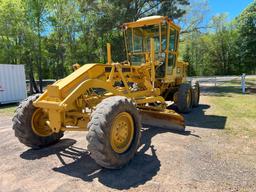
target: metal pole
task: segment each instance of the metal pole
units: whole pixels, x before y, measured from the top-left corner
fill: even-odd
[[[245,94],[246,88],[246,84],[245,79],[246,75],[244,72],[241,77],[241,81],[242,93]]]

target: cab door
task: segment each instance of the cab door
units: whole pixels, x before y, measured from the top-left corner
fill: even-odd
[[[168,48],[166,60],[166,78],[170,78],[173,72],[173,69],[175,66],[178,54],[177,55],[178,49],[178,43],[179,35],[178,31],[171,26],[169,24],[169,27],[168,34],[169,32],[167,46]]]

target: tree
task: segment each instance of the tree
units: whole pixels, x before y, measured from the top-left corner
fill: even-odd
[[[25,0],[24,3],[27,19],[28,20],[32,30],[34,31],[37,36],[37,41],[36,50],[37,52],[36,57],[37,69],[39,81],[39,87],[41,93],[43,90],[43,84],[42,79],[43,81],[42,60],[42,34],[44,30],[45,24],[46,15],[48,14],[47,9],[48,2],[47,0],[41,1],[43,0]]]
[[[184,34],[185,36],[186,49],[184,51],[184,45],[181,50],[181,55],[186,59],[189,55],[190,68],[189,66],[190,72],[196,72],[190,75],[226,75],[235,74],[239,73],[239,69],[237,66],[238,62],[236,58],[237,50],[236,40],[238,35],[234,22],[229,23],[226,21],[227,15],[225,14],[221,14],[213,17],[209,24],[210,27],[206,31],[202,30],[193,30],[189,33]]]
[[[158,1],[159,5],[159,9],[157,10],[157,14],[168,16],[170,18],[174,20],[175,19],[177,19],[183,16],[186,12],[185,7],[189,5],[190,4],[188,0],[170,0],[168,1],[164,0],[160,0]]]
[[[181,17],[177,20],[177,23],[181,28],[182,29],[181,34],[190,33],[196,31],[200,31],[204,30],[204,31],[210,28],[206,22],[205,23],[205,19],[208,15],[209,9],[207,0],[199,0],[201,1],[195,0],[190,0],[190,5],[185,7],[185,9],[186,13]]]
[[[50,3],[48,11],[51,13],[48,18],[49,24],[51,28],[50,34],[46,42],[48,54],[51,59],[49,63],[55,67],[49,67],[54,69],[55,73],[52,74],[58,79],[62,78],[67,75],[68,67],[77,61],[76,52],[76,46],[77,40],[76,40],[78,33],[78,23],[80,15],[78,11],[76,2],[69,0],[55,0]]]
[[[31,50],[34,50],[33,46],[35,37],[26,18],[26,13],[25,9],[24,2],[20,0],[1,0],[0,7],[0,50],[0,63],[25,64],[25,68],[31,83],[30,82],[31,88],[30,90],[33,94],[33,89],[38,92],[38,90],[34,78],[34,73],[32,61],[32,55]]]
[[[124,22],[135,21],[143,17],[155,15],[164,15],[168,16],[181,26],[182,30],[180,49],[180,58],[190,63],[189,68],[189,75],[219,75],[249,73],[256,73],[256,64],[255,60],[256,54],[256,29],[255,13],[256,1],[252,2],[233,22],[227,22],[225,13],[213,17],[210,23],[206,23],[204,19],[207,15],[208,10],[208,5],[206,0],[113,0],[103,1],[105,0],[81,0],[77,1],[67,0],[0,0],[0,63],[12,63],[17,64],[24,63],[26,68],[27,78],[29,78],[31,83],[31,93],[36,92],[41,92],[43,87],[42,78],[52,78],[57,79],[62,78],[70,72],[72,64],[77,63],[83,64],[91,62],[106,63],[106,43],[112,43],[112,57],[113,61],[122,61],[126,59],[125,50],[122,32],[120,28]],[[38,89],[35,79],[39,79],[39,87]]]
[[[122,34],[120,31],[120,27],[124,22],[135,21],[140,18],[147,16],[156,15],[163,15],[168,16],[173,19],[177,19],[185,14],[185,7],[189,5],[189,1],[187,0],[129,0],[119,0],[99,1],[83,0],[79,1],[79,5],[82,16],[84,23],[82,36],[87,36],[80,39],[85,42],[86,42],[87,46],[85,47],[88,49],[98,44],[98,48],[92,48],[96,51],[96,55],[100,56],[99,58],[100,62],[106,62],[106,48],[105,46],[107,42],[112,44],[113,55],[113,59],[117,61],[123,60],[125,56],[124,51],[124,44]],[[89,39],[91,43],[88,42],[88,38]]]
[[[24,25],[25,21],[24,18],[24,14],[21,2],[20,0],[14,0],[10,1],[6,0],[1,0],[0,7],[0,49],[0,62],[7,63],[20,64],[23,50],[22,47],[25,31]]]
[[[249,5],[241,14],[237,19],[239,33],[239,37],[237,41],[239,48],[240,53],[239,54],[240,61],[241,63],[242,71],[247,73],[256,74],[256,60],[255,62],[256,54],[256,1],[255,1]]]

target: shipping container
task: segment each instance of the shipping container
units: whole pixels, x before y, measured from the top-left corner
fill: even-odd
[[[27,97],[26,84],[24,65],[18,65],[4,64],[0,64],[0,104],[4,104],[11,103],[19,102]]]

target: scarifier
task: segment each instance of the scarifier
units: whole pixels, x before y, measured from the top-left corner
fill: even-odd
[[[76,68],[75,72],[47,87],[44,93],[31,96],[24,100],[16,110],[13,120],[13,127],[16,136],[20,142],[32,148],[42,148],[59,141],[65,131],[87,131],[88,149],[93,159],[100,165],[107,168],[120,168],[133,158],[139,145],[142,123],[149,124],[153,127],[158,126],[171,129],[177,129],[183,131],[185,128],[183,116],[176,112],[167,108],[167,101],[173,101],[180,113],[187,113],[199,104],[200,91],[198,82],[193,85],[186,80],[187,68],[188,64],[177,60],[180,28],[165,16],[153,16],[141,19],[137,21],[123,24],[123,29],[127,60],[121,63],[113,62],[111,58],[111,46],[107,43],[107,50],[108,64],[87,64]]]

